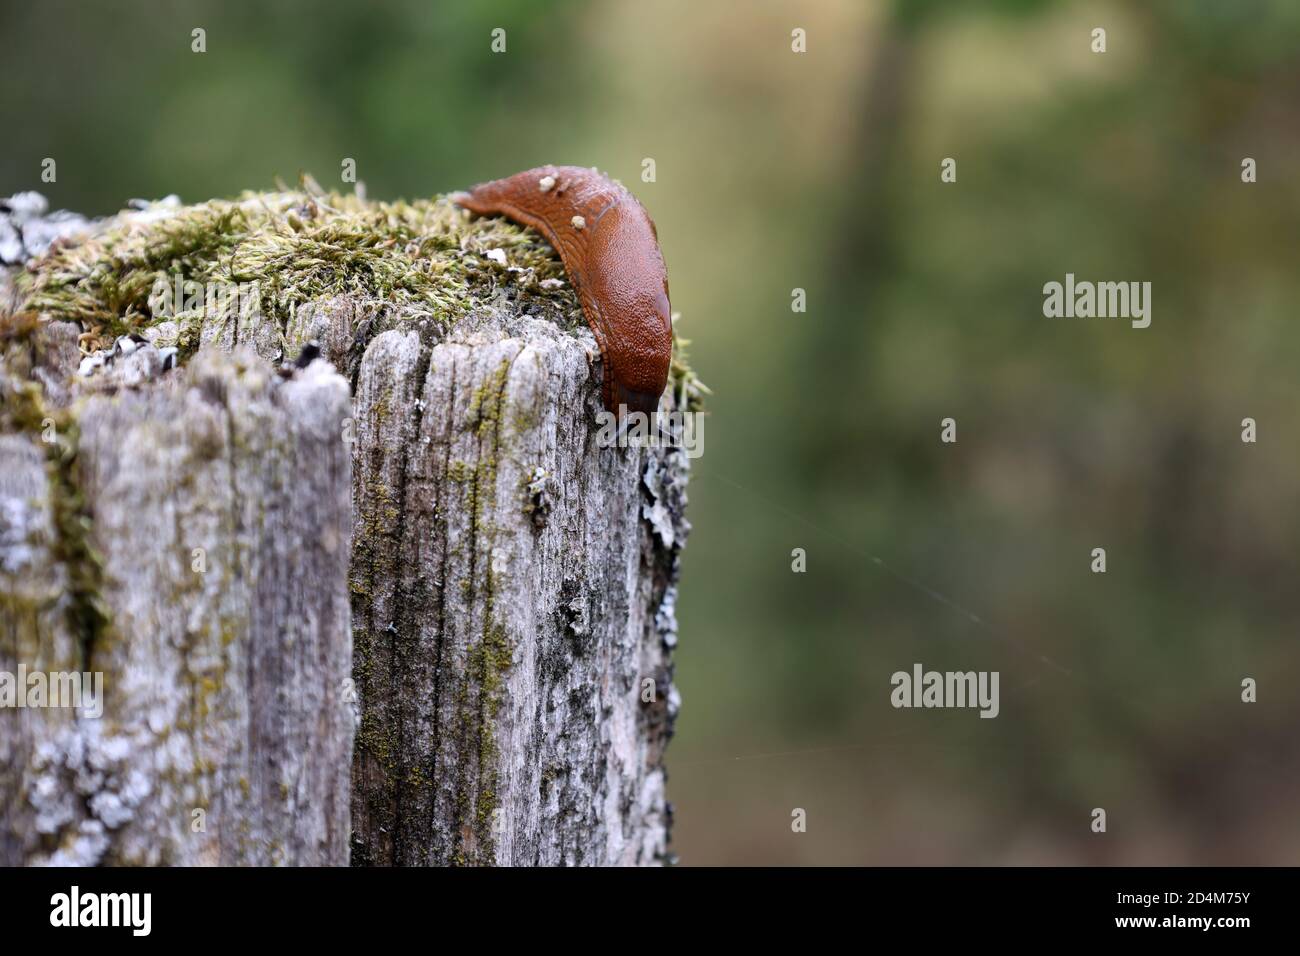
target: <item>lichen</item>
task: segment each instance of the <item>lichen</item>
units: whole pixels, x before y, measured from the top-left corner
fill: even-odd
[[[171,323],[167,333],[186,359],[221,326],[234,322],[243,336],[250,322],[269,322],[283,338],[299,306],[344,294],[364,308],[377,305],[426,326],[449,328],[509,284],[513,312],[555,315],[561,302],[569,322],[580,322],[569,283],[545,281],[566,278],[559,257],[536,233],[498,217],[470,218],[444,198],[386,203],[326,192],[305,178],[298,189],[256,193],[184,207],[157,207],[111,220],[88,239],[56,247],[28,265],[17,281],[24,302],[13,334],[28,339],[36,321],[71,320],[81,325],[83,352],[103,348],[119,335],[143,332]],[[491,566],[496,530],[488,520],[496,489],[501,430],[535,428],[538,410],[505,402],[511,360],[504,360],[470,397],[470,420],[480,446],[471,461],[450,462],[445,476],[456,485],[470,525],[466,546],[473,557],[468,576],[441,584],[479,593],[484,614],[468,641],[467,674],[453,697],[461,752],[455,783],[459,842],[450,850],[457,862],[490,862],[495,859],[494,836],[499,797],[496,723],[514,653],[509,636],[495,619],[494,604],[502,571]],[[374,647],[387,623],[355,612],[371,608],[372,564],[388,549],[400,516],[394,490],[375,480],[359,498],[349,583],[354,602],[354,676],[362,689],[372,684]],[[75,572],[68,612],[86,617],[77,625],[92,647],[104,625],[95,623],[98,564],[85,535],[89,527],[76,487],[74,420],[60,417],[61,442],[52,453],[52,487],[58,496],[60,538]],[[402,761],[400,729],[381,720],[383,713],[363,706],[355,752],[384,770],[393,786],[423,790],[430,785],[426,768]],[[260,309],[251,316],[232,299],[201,310],[157,309],[156,284],[177,279],[199,283],[256,284]],[[668,386],[675,407],[698,412],[708,391],[689,367],[686,339],[675,338]],[[203,722],[222,685],[221,674],[199,678],[193,720]],[[21,430],[33,432],[46,415],[39,401],[19,411]],[[384,425],[394,407],[385,393],[369,409],[374,424]],[[487,257],[494,248],[506,251],[506,265]],[[225,621],[218,624],[222,646],[230,641]],[[451,554],[460,554],[460,540],[446,544]],[[369,327],[360,343],[377,332]]]
[[[65,570],[67,583],[63,608],[70,633],[76,636],[81,652],[81,670],[92,670],[92,654],[111,635],[111,621],[102,593],[103,567],[101,558],[91,544],[91,518],[81,489],[78,462],[80,432],[75,416],[66,408],[50,406],[40,385],[28,378],[33,352],[41,347],[39,325],[21,312],[0,321],[0,361],[6,366],[0,377],[6,386],[6,400],[0,404],[0,430],[38,436],[46,457],[46,487],[53,519],[54,537],[51,547],[52,556]]]

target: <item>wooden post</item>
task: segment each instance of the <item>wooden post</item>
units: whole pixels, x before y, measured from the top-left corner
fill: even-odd
[[[250,321],[203,328],[204,347],[182,368],[162,372],[157,338],[89,379],[76,378],[78,325],[14,313],[23,296],[1,288],[0,390],[0,669],[93,670],[105,673],[104,714],[99,719],[56,709],[0,709],[0,863],[286,863],[353,864],[656,864],[668,859],[669,820],[663,755],[678,705],[671,664],[688,458],[681,448],[602,447],[597,440],[599,358],[574,297],[566,291],[546,310],[508,294],[505,270],[477,275],[449,325],[360,290],[298,304],[286,324]],[[273,366],[316,341],[323,358],[287,374]],[[436,268],[458,265],[464,253],[448,243]],[[55,442],[42,442],[41,420],[55,419]]]

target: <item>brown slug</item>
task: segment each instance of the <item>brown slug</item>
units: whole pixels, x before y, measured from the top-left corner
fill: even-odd
[[[627,188],[592,169],[569,166],[544,166],[476,186],[467,193],[452,194],[452,201],[478,215],[498,214],[538,230],[559,253],[600,351],[604,368],[601,397],[606,408],[616,413],[622,404],[630,411],[655,412],[669,373],[673,340],[667,277],[654,222]]]

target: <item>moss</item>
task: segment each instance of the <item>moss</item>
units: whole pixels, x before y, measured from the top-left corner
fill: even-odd
[[[397,732],[397,727],[384,727],[372,710],[363,710],[361,722],[356,734],[355,745],[357,756],[364,755],[382,766],[391,775],[397,768],[396,759],[397,746],[395,740]]]
[[[473,823],[480,859],[490,860],[494,857],[493,815],[498,806],[498,758],[495,725],[500,706],[505,674],[512,664],[513,650],[504,629],[495,621],[494,604],[498,586],[491,559],[495,529],[487,526],[484,516],[486,504],[494,493],[497,478],[500,435],[506,401],[506,390],[511,362],[507,359],[502,361],[494,372],[471,396],[469,414],[480,438],[479,461],[469,503],[474,554],[482,556],[484,589],[483,633],[469,652],[468,671],[478,686],[478,704],[471,721],[477,737],[478,777],[473,812]]]
[[[505,673],[512,664],[513,650],[506,632],[495,620],[494,600],[499,584],[490,563],[496,529],[486,521],[485,512],[496,490],[500,432],[506,404],[506,390],[511,362],[506,358],[471,395],[467,414],[478,438],[477,458],[473,464],[459,459],[448,464],[449,478],[463,487],[463,510],[471,518],[464,538],[474,561],[467,574],[455,582],[466,602],[481,588],[483,607],[483,629],[468,649],[465,678],[456,688],[454,702],[458,747],[463,758],[457,762],[455,809],[461,844],[451,859],[455,865],[491,862],[494,858],[494,813],[498,807],[498,754],[495,723],[501,704]]]
[[[475,292],[493,288],[500,268],[485,257],[487,249],[504,248],[513,268],[512,280],[525,300],[553,300],[557,293],[541,289],[540,280],[563,277],[563,267],[549,246],[534,232],[495,217],[471,219],[445,198],[385,203],[322,190],[307,177],[296,190],[245,193],[235,200],[215,200],[170,211],[156,205],[147,216],[124,216],[92,239],[55,249],[18,277],[24,309],[80,323],[89,334],[82,344],[87,351],[105,346],[113,337],[170,319],[178,323],[177,344],[185,355],[196,349],[203,324],[244,319],[237,296],[210,303],[206,314],[183,310],[185,294],[164,311],[158,281],[174,292],[176,279],[230,287],[252,282],[262,313],[283,332],[299,304],[344,293],[384,302],[452,324],[472,307]]]
[[[383,482],[375,480],[366,486],[366,491],[356,503],[356,512],[354,518],[354,531],[353,558],[349,572],[350,586],[353,594],[364,595],[369,593],[367,575],[371,572],[374,559],[387,551],[390,546],[389,542],[397,532],[397,522],[400,512],[394,500],[392,490]]]
[[[242,327],[259,314],[283,334],[299,305],[342,293],[397,307],[403,315],[430,315],[446,328],[465,316],[476,304],[476,297],[491,294],[502,277],[502,267],[486,258],[488,249],[504,249],[511,271],[508,279],[524,311],[537,311],[547,303],[574,301],[570,285],[544,290],[542,281],[565,277],[558,256],[536,232],[496,217],[471,218],[444,197],[413,201],[379,202],[323,190],[308,176],[294,189],[244,193],[238,198],[173,208],[156,205],[142,214],[124,214],[92,238],[57,247],[16,277],[23,301],[17,314],[75,321],[83,327],[82,351],[105,348],[114,338],[171,320],[167,338],[186,358],[197,349],[205,329],[238,321]],[[156,291],[164,285],[173,301],[176,279],[207,287],[251,285],[257,292],[257,312],[241,313],[241,298],[220,296],[200,310],[184,310],[186,292],[166,310]],[[682,407],[697,411],[708,391],[688,365],[685,339],[675,339],[670,384]],[[527,410],[517,411],[524,416],[515,427],[528,427]]]
[[[512,412],[510,424],[515,434],[524,434],[537,427],[541,420],[541,416],[537,407],[517,403]]]
[[[63,567],[67,577],[64,613],[70,633],[77,638],[81,654],[81,670],[93,670],[93,654],[112,636],[111,622],[102,593],[103,572],[102,559],[91,544],[91,517],[81,489],[78,462],[80,434],[76,419],[67,409],[47,407],[42,387],[28,379],[36,351],[42,347],[38,324],[22,314],[7,318],[0,327],[0,340],[7,346],[0,359],[14,378],[5,401],[0,406],[0,429],[27,434],[40,444],[46,455],[46,483],[54,529],[51,555]],[[43,440],[49,426],[53,426],[52,441]]]
[[[473,465],[465,461],[458,459],[450,463],[447,470],[447,477],[452,481],[458,483],[463,483],[473,481],[476,475],[476,470]]]
[[[380,427],[387,421],[391,414],[391,407],[392,387],[390,383],[372,404],[371,411],[375,424]]]
[[[499,711],[505,674],[513,664],[513,650],[504,629],[492,621],[491,599],[485,612],[486,625],[481,640],[470,653],[469,670],[477,676],[480,690],[480,705],[478,735],[478,752],[479,774],[477,798],[475,804],[475,825],[480,843],[485,849],[485,855],[490,856],[493,843],[492,834],[493,812],[497,809],[498,751],[495,734],[495,722]]]
[[[689,363],[688,354],[690,340],[678,337],[674,328],[674,337],[672,355],[667,390],[674,395],[675,407],[683,411],[698,412],[703,411],[706,397],[712,391],[701,381]]]
[[[509,373],[511,363],[510,359],[504,359],[495,370],[472,394],[468,410],[469,419],[477,422],[478,434],[482,436],[499,425],[504,397],[504,392]]]
[[[560,312],[579,323],[572,287],[543,290],[541,280],[565,277],[558,255],[536,233],[497,217],[470,219],[445,199],[382,203],[323,191],[307,178],[298,189],[244,194],[239,198],[121,217],[92,239],[57,248],[19,275],[24,312],[9,332],[28,339],[35,315],[80,323],[83,351],[106,347],[115,336],[170,322],[167,333],[185,358],[220,325],[239,321],[242,333],[258,314],[283,337],[299,305],[344,293],[404,317],[432,318],[434,326],[451,327],[501,284],[510,283],[516,307],[527,312]],[[498,581],[490,565],[495,530],[485,518],[497,481],[501,428],[525,431],[536,425],[537,409],[505,406],[510,363],[506,359],[471,397],[469,412],[480,444],[475,462],[451,462],[446,474],[460,489],[470,525],[465,544],[476,563],[459,583],[468,596],[481,587],[484,606],[482,633],[472,638],[466,679],[456,691],[455,704],[462,756],[456,803],[461,833],[473,833],[455,855],[458,863],[492,859],[492,822],[499,801],[495,725],[513,652],[508,636],[493,617]],[[108,620],[97,618],[99,569],[88,539],[89,522],[76,488],[75,437],[70,419],[57,456],[60,540],[76,573],[70,609],[89,649],[107,633]],[[349,586],[354,599],[354,677],[363,689],[371,679],[374,634],[356,608],[369,608],[373,568],[388,550],[399,513],[389,488],[375,482],[358,496]],[[174,284],[176,278],[201,283],[256,284],[260,313],[240,313],[238,299],[219,299],[216,310],[164,310],[155,294],[160,280]],[[358,756],[373,760],[390,775],[398,772],[401,750],[397,727],[384,727],[373,709],[364,707],[355,745]],[[689,368],[685,339],[675,339],[669,385],[678,406],[698,411],[708,391]],[[45,416],[39,403],[23,411],[23,431],[38,426]],[[371,410],[380,426],[392,415],[389,395],[382,395]],[[503,248],[513,271],[507,274],[484,253]],[[427,787],[424,768],[412,768],[404,785]],[[448,543],[451,554],[461,554],[461,542]],[[202,688],[200,710],[214,689]],[[477,755],[477,780],[467,777]],[[226,625],[221,624],[221,644],[229,643]]]

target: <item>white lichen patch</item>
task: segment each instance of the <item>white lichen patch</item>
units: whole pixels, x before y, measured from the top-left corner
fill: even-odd
[[[689,459],[684,448],[670,446],[662,457],[648,456],[642,479],[643,484],[651,499],[642,505],[642,515],[665,549],[671,550],[680,544],[689,528],[683,514],[686,488],[689,472]]]

